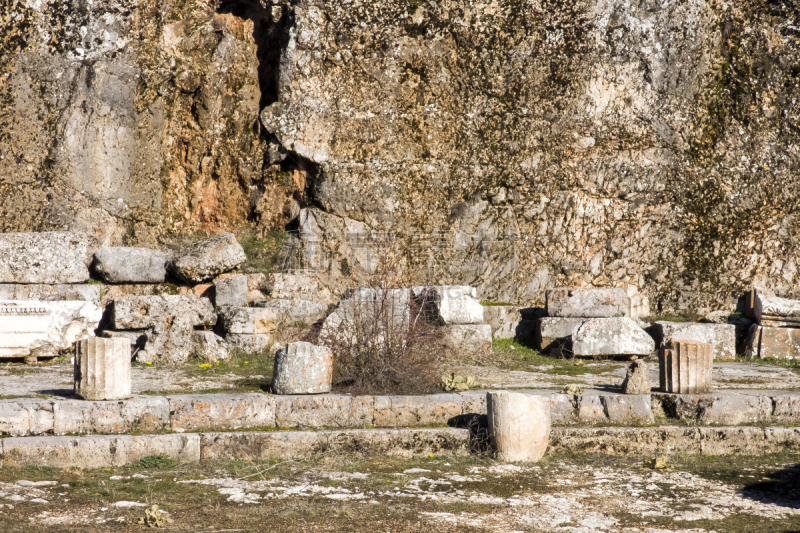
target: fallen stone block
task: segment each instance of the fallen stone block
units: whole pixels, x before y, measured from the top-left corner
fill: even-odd
[[[263,352],[272,346],[272,336],[268,334],[229,334],[225,335],[225,340],[228,345],[230,351],[236,351],[247,354],[254,354]]]
[[[372,396],[356,396],[325,394],[310,396],[279,396],[275,398],[277,426],[281,428],[289,428],[301,426],[318,427],[351,427],[368,426],[373,424],[374,406],[374,400]]]
[[[800,321],[800,300],[792,300],[763,294],[754,289],[746,293],[746,300],[744,312],[744,316],[760,323],[764,317],[774,320]]]
[[[712,381],[713,352],[711,344],[681,340],[669,339],[659,353],[659,372],[660,388],[661,392],[684,394],[701,394],[711,390]]]
[[[193,333],[193,342],[194,356],[207,363],[216,363],[220,361],[228,361],[232,357],[227,343],[223,338],[210,331],[194,331]]]
[[[405,458],[433,455],[469,455],[469,430],[453,428],[403,428],[399,429],[361,429],[310,431],[205,433],[201,434],[202,460],[241,460],[296,459],[326,454],[346,454],[350,456],[361,456],[375,454]]]
[[[763,396],[757,396],[731,394],[711,397],[702,397],[699,401],[697,423],[703,425],[722,425],[731,426],[747,424],[756,424],[770,421],[772,413],[772,402],[770,398]]]
[[[487,404],[490,441],[500,460],[515,462],[519,461],[536,462],[542,458],[548,446],[551,422],[549,398],[507,391],[487,392]]]
[[[247,307],[248,303],[248,276],[244,275],[239,275],[217,280],[214,282],[215,296],[215,307]]]
[[[734,360],[736,353],[736,327],[732,324],[694,323],[688,322],[681,323],[658,321],[649,328],[658,348],[662,347],[667,338],[692,342],[711,344],[713,351],[712,355],[715,360]]]
[[[89,278],[88,265],[90,261],[89,254],[89,237],[82,233],[58,232],[41,232],[39,233],[0,233],[0,283],[39,284],[61,284],[86,282]]]
[[[491,353],[492,347],[491,327],[487,324],[457,325],[446,325],[441,328],[443,337],[446,341],[449,348],[453,350],[469,353]]]
[[[276,316],[274,310],[263,308],[233,307],[224,307],[219,309],[219,318],[226,333],[231,334],[266,334],[273,333],[276,328]]]
[[[158,323],[146,332],[146,340],[144,348],[136,352],[136,360],[145,363],[161,363],[171,365],[184,363],[194,356],[197,351],[195,331],[191,319],[187,319],[181,316],[177,316],[170,320]]]
[[[74,391],[77,396],[85,400],[120,400],[131,396],[131,373],[130,344],[127,339],[90,337],[78,341],[74,361]]]
[[[588,320],[573,330],[572,339],[572,350],[575,355],[586,356],[602,356],[629,355],[646,356],[651,354],[655,348],[655,344],[653,340],[639,325],[634,318],[595,318]]]
[[[310,276],[301,274],[287,274],[275,273],[270,275],[270,279],[267,283],[264,289],[268,291],[271,297],[277,299],[292,299],[296,298],[328,304],[336,303],[337,299],[333,295],[329,289],[320,284],[318,280]]]
[[[323,346],[317,346],[307,342],[295,342],[285,345],[276,352],[272,387],[275,394],[310,394],[330,392],[332,376],[333,355],[330,348]]]
[[[483,306],[483,315],[485,322],[491,326],[492,330],[492,337],[495,339],[512,339],[517,337],[517,329],[519,324],[522,320],[520,312],[521,307],[513,306],[501,306]]]
[[[473,295],[477,292],[473,287],[463,286],[432,286],[430,287],[415,287],[413,290],[415,298],[423,308],[426,317],[443,325],[466,324],[484,324],[484,309]]]
[[[0,301],[0,320],[2,324],[0,331],[0,357],[21,357],[32,358],[57,356],[61,351],[69,350],[78,339],[94,335],[94,331],[97,327],[102,316],[102,312],[98,306],[91,302],[81,301]]]
[[[161,283],[165,282],[167,256],[165,252],[145,248],[125,247],[105,247],[95,252],[92,266],[95,272],[107,283]]]
[[[462,397],[458,394],[435,394],[423,396],[376,396],[374,402],[374,425],[378,427],[411,426],[418,426],[436,424],[445,424],[452,418],[462,414]]]
[[[112,325],[115,330],[143,329],[153,327],[164,323],[176,317],[191,325],[215,325],[217,318],[210,300],[193,295],[162,295],[160,296],[124,296],[114,299],[112,305]]]
[[[650,394],[639,394],[637,395],[604,395],[600,396],[603,406],[608,418],[609,423],[622,425],[645,425],[654,423],[654,417],[652,411]]]
[[[595,289],[576,289],[559,288],[546,290],[546,304],[547,314],[551,317],[611,318],[616,317],[624,317],[630,313],[630,301],[625,289],[621,288]]]
[[[277,324],[284,325],[294,325],[298,323],[308,325],[314,324],[327,316],[328,305],[323,303],[296,299],[274,299],[270,300],[257,300],[250,303],[254,307],[270,309],[274,311]]]
[[[81,283],[79,284],[0,284],[0,300],[64,301],[88,301],[100,306],[101,300],[100,284],[89,284]]]
[[[624,394],[650,394],[651,390],[651,386],[647,372],[647,367],[645,361],[637,360],[631,363],[627,369],[626,376],[622,383],[621,389]]]
[[[165,455],[175,460],[186,463],[200,461],[200,435],[185,435],[170,434],[166,435],[142,435],[138,436],[126,435],[103,436],[61,437],[13,437],[2,440],[2,466],[43,466],[63,468],[94,468],[122,466],[151,455]]]
[[[21,436],[42,434],[53,431],[54,423],[53,402],[49,400],[31,399],[20,399],[0,401],[0,435]]]
[[[135,397],[125,401],[100,401],[58,400],[53,402],[53,431],[56,435],[79,434],[114,434],[136,432],[155,432],[169,429],[170,413],[168,400],[162,397]]]
[[[252,393],[253,394],[217,394],[211,395],[201,394],[168,396],[171,415],[170,422],[173,431],[192,431],[203,428],[228,429],[253,428],[267,428],[276,426],[276,406],[274,398],[268,395]]]
[[[747,344],[747,349],[745,355],[756,356],[761,358],[792,359],[800,358],[800,328],[782,328],[761,326],[757,324],[752,324]]]
[[[565,352],[572,353],[572,333],[574,329],[584,323],[587,319],[579,318],[543,317],[537,319],[523,322],[529,322],[533,332],[532,340],[536,349],[546,353],[556,352],[558,353]],[[532,339],[529,335],[527,339]]]
[[[230,271],[247,260],[243,249],[233,233],[222,233],[203,240],[188,251],[167,264],[168,270],[178,278],[190,283],[200,283],[211,279],[220,274]]]

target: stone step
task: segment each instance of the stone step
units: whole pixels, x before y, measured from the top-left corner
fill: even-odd
[[[165,455],[173,459],[186,463],[217,459],[231,459],[248,460],[281,458],[296,459],[320,453],[378,454],[405,457],[435,455],[467,455],[470,448],[469,430],[452,428],[418,428],[414,429],[365,429],[302,431],[236,432],[183,434],[46,437],[13,437],[0,440],[0,467],[45,466],[64,468],[95,468],[119,466],[153,455]]]
[[[486,414],[486,390],[416,396],[353,396],[341,394],[277,395],[254,393],[232,394],[198,394],[166,396],[141,396],[119,401],[86,401],[74,399],[35,399],[27,398],[0,400],[0,434],[12,436],[142,433],[309,427],[323,428],[394,427],[445,425],[465,416]],[[746,393],[718,391],[707,394],[683,395],[656,393],[649,395],[630,395],[590,391],[577,395],[560,394],[552,390],[518,390],[518,392],[549,396],[552,422],[555,426],[596,425],[652,425],[657,421],[680,420],[692,425],[713,426],[756,424],[788,425],[800,423],[800,393],[779,391]]]

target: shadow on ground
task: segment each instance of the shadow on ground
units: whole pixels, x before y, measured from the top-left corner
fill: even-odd
[[[741,489],[740,494],[744,497],[757,501],[795,509],[800,509],[800,464],[795,464],[771,474],[769,481],[764,481],[747,485]]]

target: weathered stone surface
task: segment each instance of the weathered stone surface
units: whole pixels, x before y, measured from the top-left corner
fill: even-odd
[[[200,435],[171,435],[152,435],[130,436],[126,435],[108,436],[62,437],[14,437],[2,440],[3,465],[19,467],[24,466],[46,466],[62,468],[93,468],[121,466],[148,456],[157,455],[164,455],[181,462],[196,462],[200,460]]]
[[[0,357],[53,357],[61,351],[71,349],[74,342],[83,337],[93,336],[103,314],[98,306],[91,302],[81,301],[0,301]]]
[[[131,396],[131,366],[130,343],[127,339],[117,338],[109,338],[89,337],[79,341],[76,346],[74,362],[74,390],[76,395],[86,400],[120,400]]]
[[[413,287],[413,293],[415,298],[425,310],[426,316],[444,325],[461,324],[484,324],[484,309],[474,295],[476,291],[474,287],[464,286],[431,286],[429,287]]]
[[[43,284],[57,284],[82,283],[89,279],[88,265],[89,261],[89,239],[86,234],[63,232],[45,232],[41,233],[0,233],[0,283]]]
[[[101,286],[96,284],[0,284],[0,300],[29,300],[52,301],[88,301],[100,306],[101,298]]]
[[[231,354],[228,345],[223,338],[210,331],[193,331],[193,344],[194,356],[207,363],[215,363],[221,361],[229,361]]]
[[[462,399],[462,414],[486,414],[486,393],[483,391],[479,391],[467,391],[459,392],[458,394]]]
[[[638,288],[628,284],[625,288],[627,294],[630,301],[629,312],[625,315],[634,318],[644,318],[650,316],[650,301],[647,295],[638,292]]]
[[[474,324],[470,325],[449,325],[441,327],[442,335],[446,340],[448,347],[454,350],[470,353],[490,353],[492,348],[491,326],[487,324]]]
[[[271,297],[275,299],[299,299],[329,304],[335,303],[337,300],[329,289],[325,287],[313,276],[300,274],[289,274],[275,273],[270,275],[270,279],[267,283],[266,289],[268,290]]]
[[[650,394],[651,390],[651,386],[647,372],[647,367],[645,362],[640,360],[636,360],[629,365],[626,375],[622,383],[621,389],[624,394]]]
[[[309,325],[313,324],[327,316],[328,304],[306,300],[295,299],[291,300],[285,299],[277,299],[267,300],[263,299],[254,301],[250,304],[255,307],[271,309],[275,312],[276,322],[280,324],[293,325],[297,323]]]
[[[601,397],[595,394],[586,394],[577,396],[577,416],[580,421],[584,423],[594,424],[601,423],[608,423],[608,418]]]
[[[146,335],[145,347],[136,353],[136,360],[143,363],[182,364],[195,355],[195,331],[192,323],[181,315],[170,320],[163,321],[148,329]]]
[[[165,282],[167,253],[146,248],[126,247],[106,247],[95,252],[92,265],[95,272],[107,283],[161,283]]]
[[[116,434],[132,432],[156,432],[169,429],[170,413],[168,400],[162,397],[136,397],[123,401],[103,401],[57,400],[52,403],[53,431],[55,435],[76,434]]]
[[[325,320],[320,331],[320,341],[324,344],[331,344],[365,342],[364,337],[371,337],[395,336],[402,331],[408,331],[412,324],[411,303],[411,289],[386,289],[359,287],[352,291],[351,297],[340,301],[335,309]]]
[[[356,396],[329,394],[311,396],[299,395],[275,396],[276,414],[276,422],[278,427],[284,428],[301,426],[320,427],[356,427],[373,425],[374,404],[374,396]]]
[[[756,324],[752,324],[747,342],[746,355],[767,358],[785,359],[800,358],[800,328],[767,327]]]
[[[140,349],[144,348],[147,338],[147,330],[125,330],[121,331],[111,330],[104,330],[101,335],[106,338],[124,338],[128,340],[131,346],[132,353]]]
[[[699,399],[697,422],[702,425],[734,425],[756,424],[770,421],[773,407],[770,398],[763,396],[737,395],[730,394],[716,397],[703,397]]]
[[[263,308],[231,307],[224,307],[219,309],[219,318],[226,333],[231,334],[265,334],[274,333],[276,326],[276,314],[273,309]]]
[[[546,307],[548,315],[552,317],[612,318],[610,317],[624,317],[630,314],[630,301],[625,289],[620,288],[612,289],[576,289],[560,288],[546,290]]]
[[[233,334],[229,333],[224,337],[231,351],[235,350],[243,353],[250,354],[260,353],[270,348],[273,344],[271,335],[267,334]]]
[[[332,376],[333,355],[330,348],[323,346],[316,346],[308,342],[294,342],[286,345],[277,351],[275,359],[272,388],[276,394],[310,394],[330,392]]]
[[[202,460],[239,460],[296,459],[323,454],[369,455],[374,454],[405,458],[426,456],[430,454],[443,455],[467,455],[469,451],[469,430],[452,428],[406,428],[402,429],[359,429],[310,431],[202,433]]]
[[[573,344],[572,349],[574,354],[584,356],[642,355],[649,355],[655,350],[655,344],[653,340],[638,324],[634,318],[594,318],[585,322],[573,330],[572,338]]]
[[[736,327],[732,324],[700,323],[682,322],[682,323],[657,321],[649,329],[659,349],[667,339],[684,340],[690,342],[696,342],[712,344],[713,358],[719,360],[734,360],[736,353]]]
[[[664,392],[684,394],[698,394],[708,392],[712,389],[712,369],[713,361],[711,344],[668,339],[663,347],[659,352],[659,370],[660,390]]]
[[[545,397],[505,391],[487,393],[487,406],[489,426],[489,433],[492,445],[500,460],[514,462],[520,461],[535,462],[542,458],[549,442],[551,421],[549,400]]]
[[[123,296],[113,300],[112,309],[112,320],[113,328],[117,330],[134,329],[142,329],[160,325],[174,317],[178,317],[190,325],[215,325],[217,318],[210,300],[192,295],[163,295],[161,296]]]
[[[247,307],[248,301],[248,276],[240,275],[218,280],[214,282],[215,296],[214,302],[216,307]]]
[[[551,352],[572,351],[572,332],[586,321],[586,319],[580,318],[544,317],[530,321],[533,328],[533,338],[534,346],[541,351],[550,353]]]
[[[519,324],[522,320],[520,311],[521,307],[515,306],[484,306],[483,311],[484,321],[492,327],[492,335],[494,339],[511,339],[517,337],[517,331]]]
[[[800,300],[792,300],[764,294],[755,289],[751,289],[746,295],[746,300],[744,312],[745,316],[759,323],[766,318],[774,320],[795,320],[800,321]]]
[[[53,401],[48,400],[19,398],[14,400],[0,401],[0,434],[14,436],[36,435],[54,431]]]
[[[772,398],[773,408],[772,416],[780,423],[796,423],[800,422],[800,396],[778,396]]]
[[[449,419],[462,414],[462,397],[458,394],[435,394],[422,396],[376,396],[374,400],[374,425],[380,427],[409,426],[417,426],[433,424],[446,424]]]
[[[228,429],[248,428],[275,427],[276,421],[275,400],[271,396],[262,394],[216,394],[212,395],[197,394],[193,395],[177,395],[168,397],[169,407],[171,413],[170,422],[173,431],[192,431],[203,428]]]
[[[600,398],[609,422],[613,424],[628,425],[645,425],[654,423],[654,417],[652,411],[650,396],[645,394],[640,394],[636,395],[602,395]]]
[[[247,260],[243,249],[233,233],[222,233],[203,240],[185,253],[168,263],[168,270],[177,277],[191,283],[198,283],[211,279],[224,272],[230,271]]]

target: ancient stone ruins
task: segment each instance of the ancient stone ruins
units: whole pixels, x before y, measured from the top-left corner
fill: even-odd
[[[620,533],[800,531],[800,0],[575,0],[2,0],[0,15],[0,529],[41,531],[155,528],[185,531],[375,531]]]

